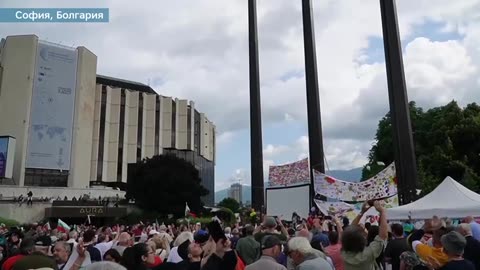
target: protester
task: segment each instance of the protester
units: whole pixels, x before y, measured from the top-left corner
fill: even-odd
[[[114,246],[113,249],[114,249],[122,256],[125,249],[129,247],[133,244],[133,240],[131,235],[127,232],[122,232],[119,237],[117,246]]]
[[[402,253],[409,250],[408,243],[404,235],[404,227],[400,224],[391,224],[391,230],[393,235],[393,239],[389,241],[386,247],[385,252],[385,261],[392,265],[392,270],[400,270],[400,257]]]
[[[329,232],[328,236],[330,244],[329,246],[325,248],[325,250],[328,255],[331,259],[336,270],[342,270],[344,269],[344,265],[343,260],[341,253],[342,248],[341,241],[341,236],[343,232],[343,228],[338,219],[335,219],[334,222],[335,222],[337,231],[333,231]]]
[[[471,216],[469,216],[465,218],[465,223],[467,223],[471,225],[472,235],[476,240],[480,241],[480,224],[476,222],[474,218]]]
[[[118,251],[114,249],[110,249],[104,254],[103,259],[104,261],[108,261],[118,263],[122,262],[121,261],[122,256],[120,255]]]
[[[276,261],[282,251],[282,243],[278,237],[274,235],[270,235],[263,238],[261,247],[262,251],[262,255],[259,260],[247,266],[245,270],[286,270],[286,267],[280,264]]]
[[[154,264],[155,260],[154,251],[149,248],[146,244],[142,243],[138,243],[133,246],[125,249],[121,264],[127,268],[127,270],[145,270],[150,269],[146,266],[149,264]]]
[[[345,228],[342,235],[342,255],[344,263],[344,269],[348,270],[367,269],[380,269],[376,261],[376,260],[383,250],[384,248],[384,243],[388,237],[388,228],[386,212],[379,201],[375,201],[373,205],[380,215],[380,220],[379,233],[371,243],[367,247],[367,239],[363,228],[358,225],[362,217],[368,210],[371,206],[367,203],[364,203],[360,214],[356,217],[352,223],[352,225]]]
[[[435,269],[444,270],[475,270],[475,266],[470,261],[463,259],[463,253],[467,243],[465,238],[457,232],[453,231],[446,234],[441,237],[441,241],[443,248],[444,252],[446,253],[448,258],[448,262],[442,266],[435,262],[430,261],[432,265]]]
[[[102,257],[101,253],[99,249],[95,247],[96,237],[96,232],[93,230],[87,230],[83,235],[83,239],[84,245],[87,251],[89,252],[90,256],[90,260],[93,262],[97,262],[102,261]]]
[[[245,230],[246,236],[244,237],[239,239],[236,246],[236,250],[237,250],[239,255],[246,265],[249,265],[253,263],[260,258],[260,242],[256,241],[253,235],[254,230],[253,226],[249,225],[248,224],[245,228]]]
[[[330,263],[327,262],[324,258],[316,256],[314,250],[311,246],[307,238],[303,237],[295,237],[290,239],[288,243],[288,255],[292,260],[297,270],[331,270],[333,269]]]
[[[477,270],[480,270],[480,241],[476,240],[472,235],[471,225],[467,223],[461,223],[458,228],[458,232],[465,237],[466,241],[466,245],[464,249],[464,252],[463,257],[468,260],[472,262]]]
[[[21,242],[19,252],[20,250],[19,254],[12,256],[5,261],[2,266],[2,270],[12,270],[15,263],[24,257],[32,254],[35,250],[35,245],[34,240],[30,238],[31,239],[25,239]]]

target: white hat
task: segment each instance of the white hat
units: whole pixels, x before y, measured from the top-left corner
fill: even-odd
[[[154,231],[153,229],[149,231],[148,235],[155,235],[159,234],[159,232],[155,230]]]

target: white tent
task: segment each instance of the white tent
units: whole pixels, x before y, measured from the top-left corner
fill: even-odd
[[[407,220],[409,216],[413,219],[427,219],[431,218],[435,215],[439,217],[460,218],[468,216],[480,216],[480,195],[468,189],[450,177],[447,177],[436,189],[422,198],[409,204],[393,208],[387,209],[388,219],[391,220]]]

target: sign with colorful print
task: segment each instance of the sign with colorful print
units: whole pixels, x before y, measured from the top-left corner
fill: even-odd
[[[346,217],[350,220],[353,220],[361,211],[363,203],[350,204],[343,202],[330,202],[318,200],[315,200],[315,202],[320,211],[325,215],[331,216],[342,217]],[[373,224],[378,221],[377,219],[378,215],[377,211],[372,207],[364,215],[364,219],[368,222]],[[394,196],[389,198],[382,200],[383,205],[386,209],[396,207],[399,205],[398,200],[398,196]]]
[[[397,194],[397,190],[396,175],[394,162],[379,173],[366,181],[355,183],[339,180],[319,172],[315,171],[314,177],[315,191],[319,194],[328,198],[337,199],[342,201],[357,202],[362,202],[373,199],[389,198]]]
[[[268,181],[270,187],[281,186],[285,186],[296,185],[300,184],[309,183],[310,179],[310,174],[308,158],[295,162],[283,165],[273,166],[269,166],[269,183]]]

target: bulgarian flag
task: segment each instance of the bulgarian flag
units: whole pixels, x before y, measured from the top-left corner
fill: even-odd
[[[60,219],[58,219],[58,223],[57,230],[60,231],[65,232],[69,232],[71,230],[70,226],[68,226],[65,222]]]

